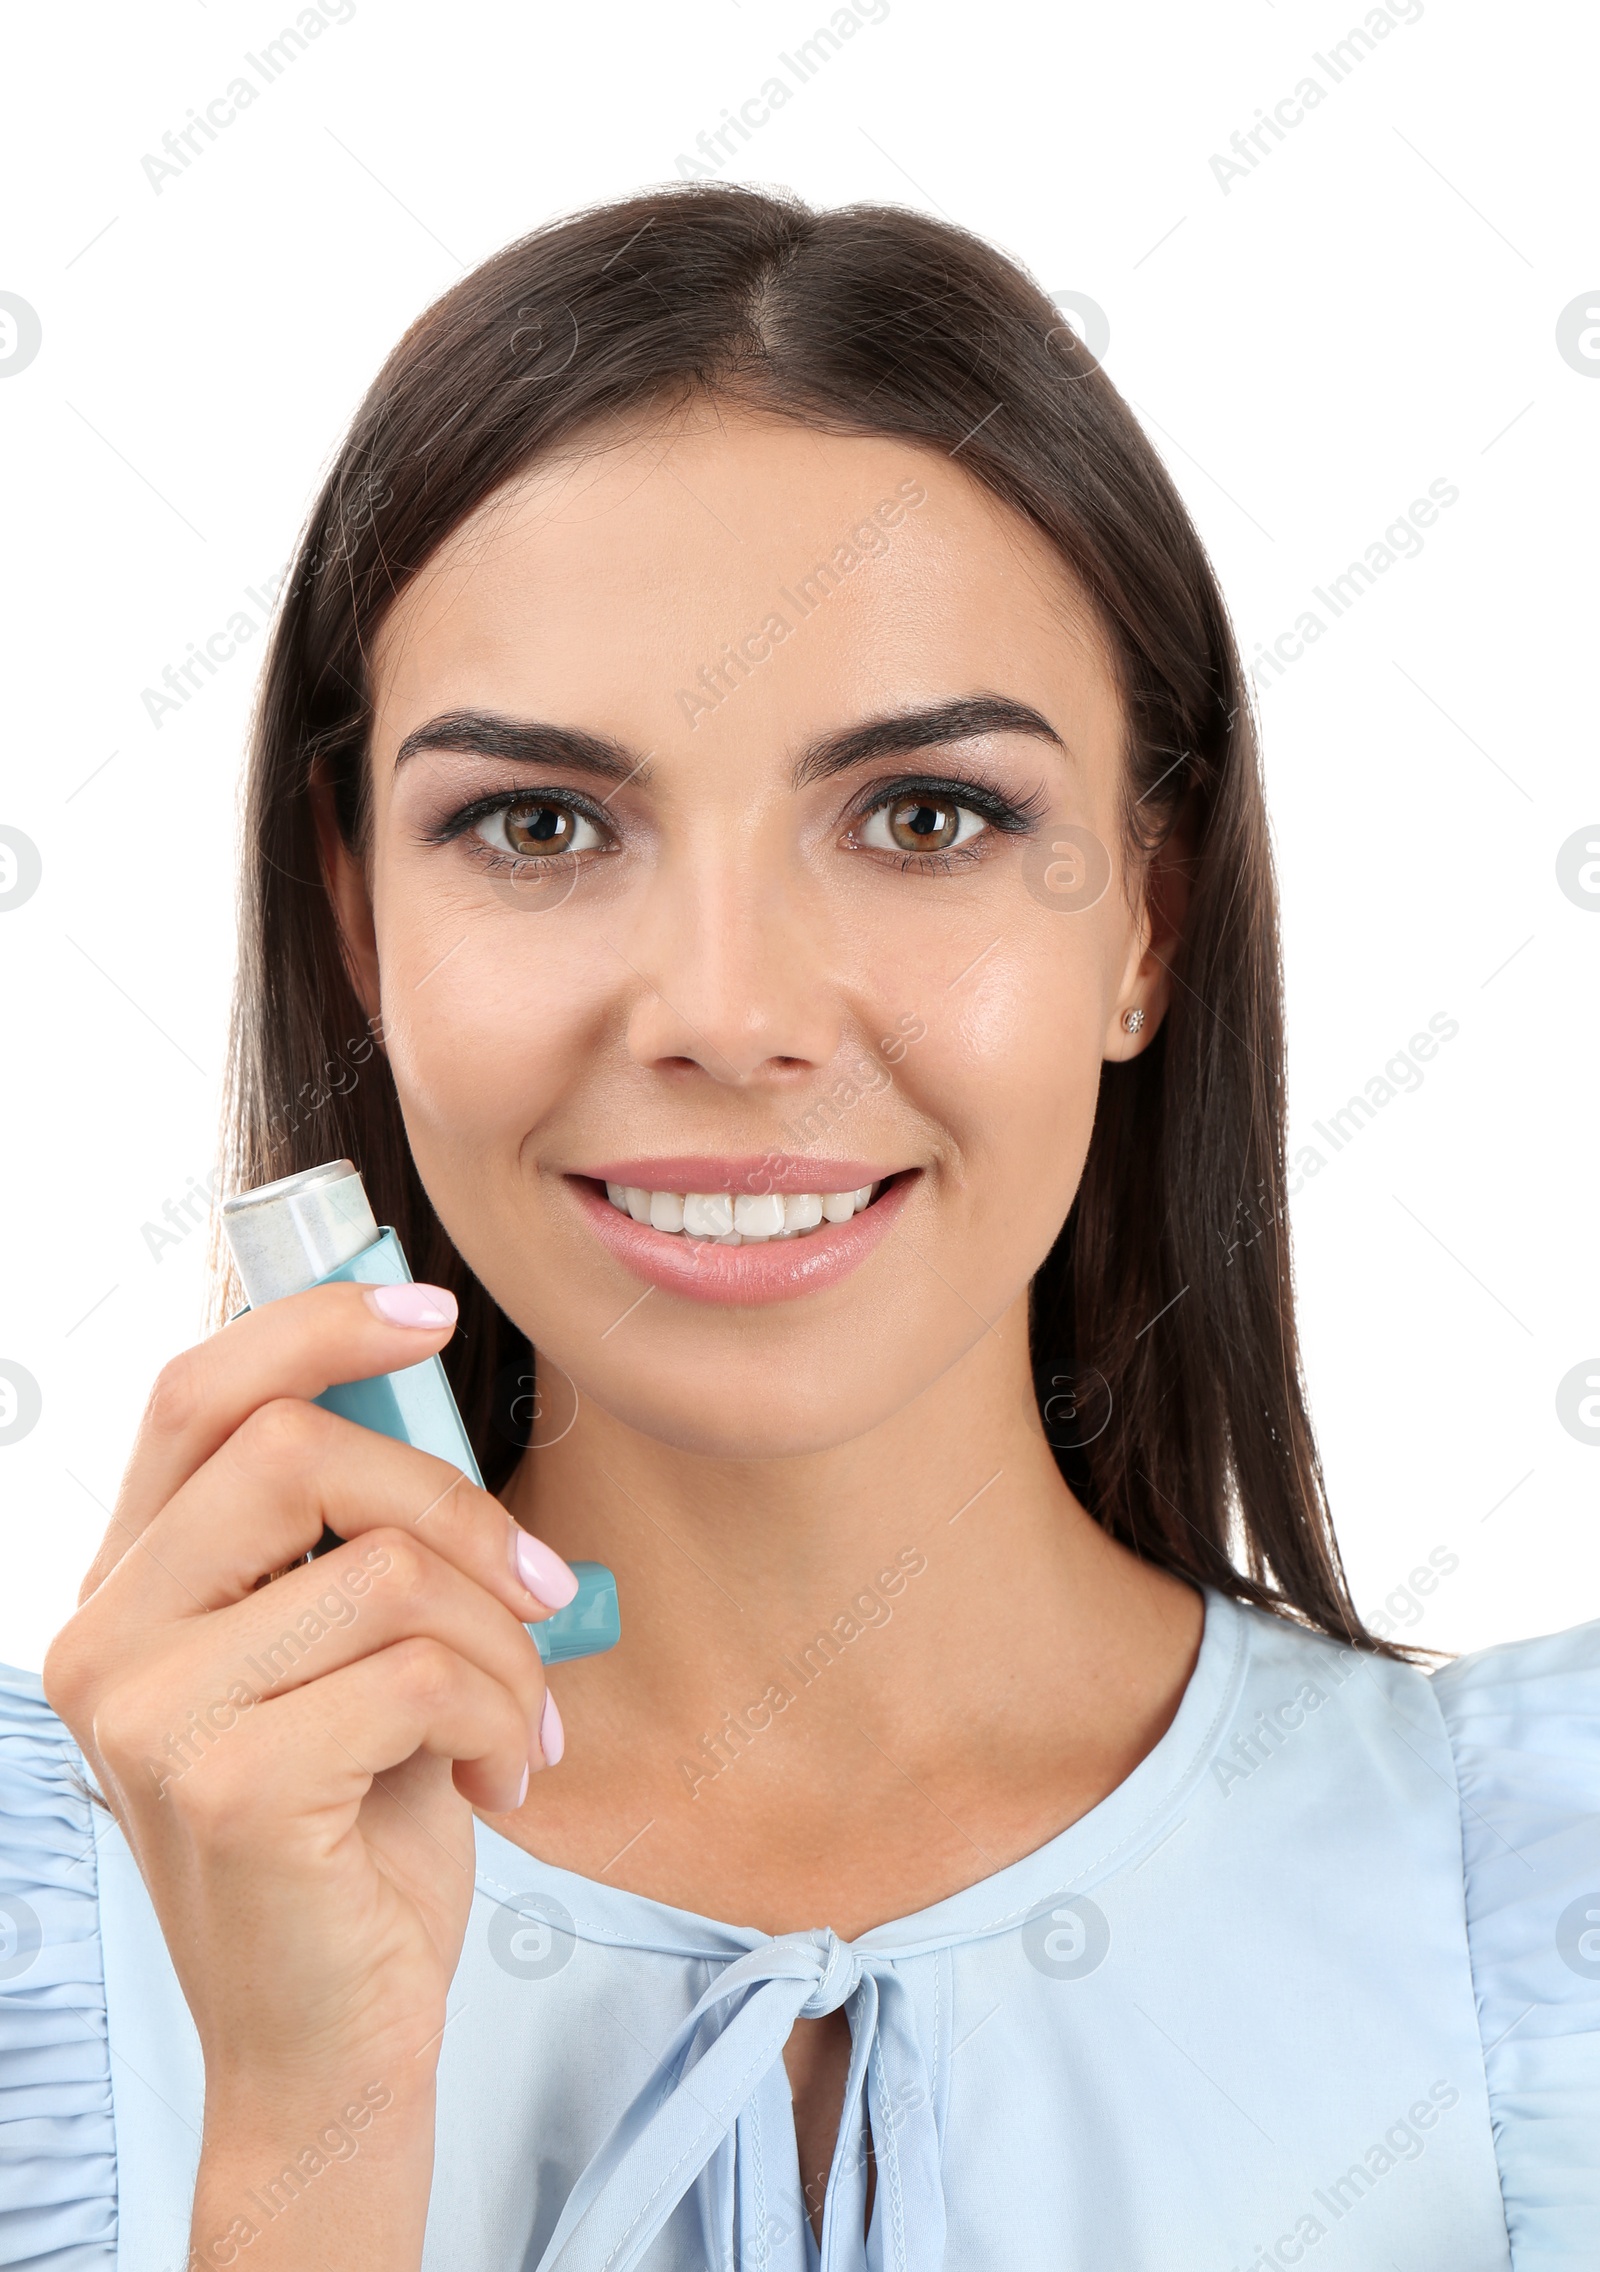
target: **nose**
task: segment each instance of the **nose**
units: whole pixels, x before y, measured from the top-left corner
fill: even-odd
[[[763,1080],[801,1078],[833,1060],[840,1046],[845,1020],[840,989],[827,970],[827,929],[820,910],[776,865],[741,857],[733,846],[713,859],[702,847],[690,871],[670,865],[659,875],[639,921],[613,945],[631,971],[636,989],[627,1024],[627,1046],[636,1063],[654,1069],[695,1068],[722,1085],[741,1087]]]

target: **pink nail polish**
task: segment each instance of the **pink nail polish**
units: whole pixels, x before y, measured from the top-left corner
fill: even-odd
[[[531,1763],[525,1763],[522,1775],[516,1807],[520,1808],[526,1799],[530,1781]]]
[[[374,1286],[364,1289],[364,1298],[377,1315],[389,1324],[426,1329],[454,1325],[458,1312],[455,1297],[446,1289],[424,1283],[407,1282],[393,1285]]]
[[[577,1595],[579,1583],[575,1573],[548,1545],[517,1526],[513,1530],[512,1551],[513,1566],[520,1581],[547,1609],[556,1610],[566,1607]]]
[[[564,1729],[554,1696],[546,1689],[539,1730],[539,1742],[546,1766],[552,1766],[560,1762],[564,1749]]]

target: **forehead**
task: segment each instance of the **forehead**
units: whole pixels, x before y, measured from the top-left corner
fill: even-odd
[[[975,481],[945,449],[890,437],[838,435],[704,403],[653,421],[601,425],[496,492],[447,540],[387,614],[372,656],[379,748],[449,703],[490,703],[538,716],[570,715],[659,748],[682,735],[716,740],[724,706],[749,730],[781,718],[801,730],[836,724],[841,715],[980,688],[1115,718],[1114,678],[1100,625],[1057,551],[1033,524]]]

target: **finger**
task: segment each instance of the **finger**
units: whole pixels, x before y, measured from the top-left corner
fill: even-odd
[[[544,1668],[536,1647],[519,1619],[467,1575],[408,1533],[381,1528],[211,1616],[183,1621],[161,1653],[159,1667],[138,1676],[140,1688],[162,1702],[152,1715],[150,1756],[160,1777],[185,1772],[261,1706],[409,1638],[428,1639],[479,1669],[518,1699],[527,1744],[536,1746],[545,1703]]]
[[[150,1551],[125,1557],[85,1608],[126,1635],[213,1612],[250,1595],[264,1572],[304,1555],[328,1525],[347,1541],[383,1528],[412,1536],[489,1592],[521,1621],[537,1623],[575,1596],[577,1577],[552,1551],[520,1530],[501,1503],[445,1461],[296,1399],[283,1398],[258,1407],[147,1525],[141,1541]],[[289,1586],[298,1572],[276,1582]]]
[[[109,1527],[78,1598],[84,1602],[171,1496],[211,1457],[254,1409],[276,1397],[315,1398],[334,1383],[368,1378],[412,1365],[446,1345],[454,1328],[456,1304],[446,1289],[383,1289],[338,1283],[277,1300],[232,1322],[164,1366],[148,1399]],[[376,1296],[403,1292],[431,1297],[443,1323],[396,1324],[376,1307]]]
[[[420,1752],[453,1761],[456,1786],[469,1802],[500,1813],[521,1805],[530,1767],[540,1762],[520,1703],[510,1689],[433,1638],[412,1636],[260,1706],[232,1734],[166,1780],[160,1796],[209,1848],[222,1844],[245,1854],[277,1843],[294,1824],[319,1839],[340,1836],[375,1780]],[[108,1712],[103,1754],[112,1777],[126,1787],[150,1777],[147,1715]]]
[[[463,1798],[490,1811],[511,1811],[523,1803],[531,1770],[544,1762],[515,1696],[478,1667],[431,1639],[414,1636],[289,1695],[269,1710],[290,1714],[283,1736],[266,1721],[269,1733],[296,1763],[303,1763],[317,1790],[340,1790],[359,1803],[372,1781],[421,1752],[454,1762],[453,1778]]]

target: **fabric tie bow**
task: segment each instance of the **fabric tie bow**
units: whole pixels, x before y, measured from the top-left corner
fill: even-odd
[[[794,2145],[791,2095],[781,2053],[795,2021],[847,2008],[853,2041],[820,2251],[823,2272],[942,2272],[946,2211],[930,2078],[908,1991],[891,1958],[854,1949],[827,1930],[775,1939],[728,1963],[675,2033],[652,2079],[638,2094],[577,2182],[541,2260],[537,2272],[630,2272],[696,2180],[708,2272],[806,2272],[808,2233]],[[863,2111],[869,2110],[877,2192],[870,2238],[864,2235],[867,2172]]]

